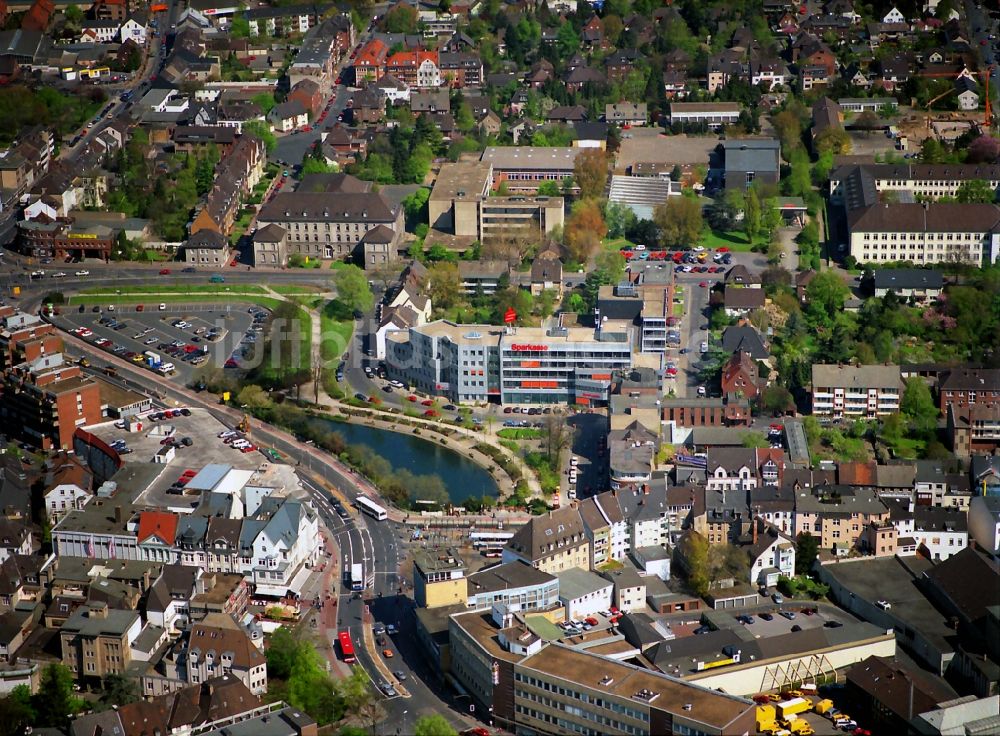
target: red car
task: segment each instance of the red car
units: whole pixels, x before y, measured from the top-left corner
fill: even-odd
[[[436,410],[432,409],[429,409],[422,414],[426,417],[435,417],[439,414]]]
[[[427,399],[423,401],[420,403],[424,406],[428,406],[429,407],[434,405],[434,400],[432,399]]]
[[[418,398],[414,395],[409,395],[407,398],[408,401],[413,402],[417,402]]]
[[[707,282],[703,281],[702,280],[699,284],[699,285],[701,288],[705,288],[708,286]]]
[[[716,249],[717,252],[724,253],[729,252],[729,248],[724,246]]]
[[[303,133],[304,132],[311,132],[312,129],[311,126],[307,125],[302,128]]]
[[[160,276],[161,275],[168,275],[172,272],[169,268],[164,268],[159,271]]]

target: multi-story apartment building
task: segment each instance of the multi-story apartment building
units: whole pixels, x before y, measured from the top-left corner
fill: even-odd
[[[591,547],[578,509],[572,505],[548,512],[545,516],[534,517],[517,531],[504,548],[502,560],[505,564],[519,560],[551,575],[573,567],[589,568],[591,557]]]
[[[871,524],[882,526],[890,520],[890,510],[874,491],[868,489],[824,485],[811,488],[802,488],[797,491],[795,502],[795,536],[807,532],[818,539],[821,549],[833,550],[837,555],[844,555],[857,547],[859,538],[866,527]]]
[[[831,417],[836,419],[849,418],[874,418],[898,412],[903,385],[898,365],[867,365],[861,366],[822,364],[815,364],[812,368],[812,413],[817,416]]]
[[[312,4],[303,4],[278,7],[257,7],[246,10],[244,14],[249,23],[251,36],[265,35],[275,37],[281,37],[293,34],[304,34],[321,20],[325,11],[329,10],[331,6]]]
[[[401,206],[390,203],[382,194],[375,192],[294,192],[277,194],[258,214],[258,226],[277,225],[285,231],[288,253],[297,253],[317,259],[352,257],[360,264],[369,267],[396,260],[399,256],[398,245],[404,229],[404,213]]]
[[[578,506],[586,534],[591,543],[592,555],[591,567],[597,567],[612,560],[619,561],[623,560],[628,551],[630,537],[629,526],[613,493],[607,492],[582,500]]]
[[[38,315],[23,313],[10,306],[0,307],[0,371],[5,371],[18,364],[34,361],[44,356],[61,352],[63,345],[62,339],[54,326],[43,321]]]
[[[360,85],[364,82],[374,83],[379,81],[385,74],[385,63],[388,56],[389,48],[383,41],[377,38],[373,38],[359,50],[353,64],[355,83]]]
[[[992,164],[851,164],[839,167],[829,174],[830,198],[833,203],[842,204],[847,194],[846,181],[859,169],[868,175],[877,192],[889,191],[908,192],[915,196],[934,199],[944,196],[954,196],[963,183],[975,180],[985,180],[993,190],[1000,189],[1000,165]]]
[[[1000,369],[954,368],[940,377],[938,382],[939,406],[943,414],[949,405],[959,410],[975,406],[992,408],[1000,406]]]
[[[513,147],[486,147],[480,159],[493,165],[493,178],[492,185],[495,190],[504,181],[511,193],[536,193],[540,183],[550,181],[562,184],[567,178],[572,178],[576,156],[584,149],[576,147],[541,147],[517,146]]]
[[[254,694],[261,695],[267,692],[267,669],[266,658],[254,644],[244,630],[227,614],[211,614],[202,621],[192,625],[182,661],[188,684],[199,684],[221,675],[228,675],[238,678]]]
[[[69,617],[59,630],[61,647],[61,661],[79,678],[102,678],[111,675],[123,675],[131,661],[131,646],[141,632],[142,622],[138,612],[131,610],[109,609],[106,603],[95,603],[81,606]]]
[[[519,560],[490,567],[472,574],[465,579],[467,583],[467,596],[466,605],[470,608],[477,609],[492,608],[495,604],[510,605],[515,604],[522,610],[546,610],[556,605],[559,600],[559,578]]]
[[[627,334],[577,327],[561,327],[557,321],[551,328],[520,328],[509,330],[487,325],[462,325],[441,320],[386,335],[386,358],[389,376],[406,381],[427,392],[445,396],[454,401],[481,401],[498,398],[501,403],[536,404],[570,403],[597,405],[607,402],[612,371],[631,366],[631,352]]]
[[[442,52],[439,56],[438,64],[442,82],[454,88],[463,88],[469,86],[480,86],[484,79],[482,59],[476,54],[464,52]]]
[[[896,527],[898,539],[911,539],[918,552],[935,561],[945,560],[966,548],[969,542],[968,516],[965,510],[956,507],[944,508],[917,505],[912,501],[892,500],[888,502],[890,510],[890,522]]]
[[[102,414],[100,391],[97,381],[84,374],[79,366],[69,364],[62,353],[52,353],[17,365],[4,373],[4,388],[0,403],[0,415],[11,434],[45,450],[72,447],[73,435],[78,427],[99,422]]]
[[[437,51],[418,51],[400,51],[386,58],[384,65],[385,74],[390,75],[411,87],[424,88],[436,88],[441,86],[442,80]]]

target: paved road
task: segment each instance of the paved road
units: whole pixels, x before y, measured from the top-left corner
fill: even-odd
[[[984,68],[998,61],[998,56],[995,51],[999,42],[995,37],[992,41],[989,35],[999,36],[998,27],[998,22],[986,14],[982,3],[975,0],[965,0],[964,7],[970,34],[972,35],[972,45]],[[997,98],[997,89],[1000,85],[1000,67],[995,67],[990,78],[990,93],[995,102]],[[982,84],[982,77],[977,80]]]

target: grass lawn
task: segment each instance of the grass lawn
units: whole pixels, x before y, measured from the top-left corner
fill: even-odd
[[[312,295],[322,291],[321,287],[308,285],[277,285],[270,287],[274,291],[285,296],[300,295]]]
[[[342,261],[335,260],[331,262],[330,267],[331,270],[339,270],[345,268],[349,265],[352,265]]]
[[[752,244],[748,242],[744,233],[740,231],[714,231],[706,229],[703,233],[700,243],[704,248],[716,249],[720,247],[726,247],[733,251],[748,252],[752,249]],[[758,236],[753,243],[759,246],[767,246],[767,240],[762,236]]]
[[[674,303],[672,312],[673,316],[678,317],[683,317],[684,313],[685,313],[686,303],[682,301],[681,303]]]
[[[330,301],[320,310],[321,326],[321,338],[320,351],[321,359],[325,361],[334,361],[348,348],[353,333],[354,325],[352,312],[340,302],[335,299]]]
[[[605,238],[604,243],[604,247],[608,250],[618,251],[627,246],[634,247],[635,244],[623,237],[617,238]]]
[[[893,451],[896,457],[906,459],[916,459],[923,451],[925,447],[925,442],[921,440],[909,438],[902,438],[891,445]]]
[[[231,293],[260,294],[266,293],[264,288],[256,285],[234,285],[230,287],[221,286],[217,284],[189,285],[177,285],[171,284],[155,285],[147,284],[145,285],[127,285],[119,287],[94,287],[83,290],[82,295],[94,294],[121,295],[190,294],[210,294],[218,296],[224,296]]]

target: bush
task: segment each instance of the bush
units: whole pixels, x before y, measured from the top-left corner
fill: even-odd
[[[793,578],[789,578],[784,576],[779,577],[778,585],[777,586],[780,592],[789,597],[799,597],[808,596],[814,600],[817,600],[826,596],[829,592],[829,586],[818,582],[807,576],[803,575],[799,575]]]

